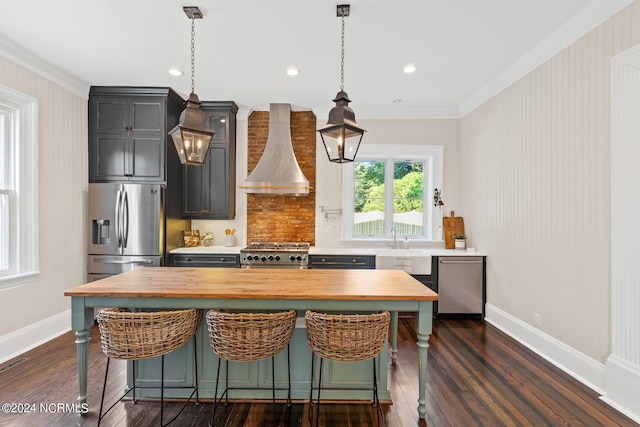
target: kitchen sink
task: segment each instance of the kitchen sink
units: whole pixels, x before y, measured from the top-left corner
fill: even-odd
[[[376,249],[376,269],[383,269],[402,270],[415,275],[427,275],[431,274],[431,255],[427,250],[421,249]]]

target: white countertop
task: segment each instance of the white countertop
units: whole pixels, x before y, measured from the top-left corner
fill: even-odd
[[[309,251],[310,256],[311,255],[376,255],[378,250],[383,250],[387,252],[391,249],[387,248],[333,248],[311,247]],[[413,249],[419,249],[427,252],[432,256],[487,256],[485,252],[462,250],[463,249],[418,248],[410,248]],[[398,256],[402,256],[403,249],[396,249],[392,251],[397,251]]]
[[[375,249],[361,248],[324,248],[310,247],[309,252],[310,255],[367,255],[375,256],[376,254]]]
[[[182,247],[170,251],[170,253],[187,254],[239,254],[242,247],[240,246],[231,246],[213,245],[211,246]]]
[[[170,253],[193,254],[239,254],[243,247],[239,246],[233,246],[231,247],[219,245],[211,246],[182,247],[170,251]],[[378,253],[376,248],[332,248],[310,247],[309,252],[310,255],[366,255],[374,256]],[[432,256],[488,256],[484,252],[455,249],[423,248],[411,248],[414,249],[420,249],[426,251]],[[403,249],[396,249],[399,256],[402,256]],[[389,251],[389,248],[379,248],[379,250]]]
[[[477,251],[470,251],[466,249],[436,249],[430,248],[432,249],[425,249],[433,256],[487,256],[487,252]]]

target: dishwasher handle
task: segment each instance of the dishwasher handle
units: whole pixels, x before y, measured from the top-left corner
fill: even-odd
[[[442,260],[441,258],[440,263],[443,264],[482,264],[483,261],[481,259],[475,260]]]

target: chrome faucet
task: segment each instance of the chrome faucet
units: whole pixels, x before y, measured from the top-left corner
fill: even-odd
[[[394,226],[392,226],[391,230],[393,237],[393,249],[397,249],[396,231],[396,227]]]

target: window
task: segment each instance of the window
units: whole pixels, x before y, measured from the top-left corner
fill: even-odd
[[[440,240],[439,233],[440,229],[434,221],[439,221],[440,217],[434,214],[428,195],[433,194],[434,188],[442,188],[442,176],[443,150],[442,146],[420,146],[372,145],[360,148],[358,157],[353,164],[346,165],[344,176],[344,196],[343,205],[345,209],[343,228],[345,239],[392,239],[394,232],[398,239],[403,239]]]
[[[36,147],[37,101],[30,97],[0,85],[0,289],[30,283],[38,272],[38,244],[37,235],[38,229],[37,214],[37,152]]]

